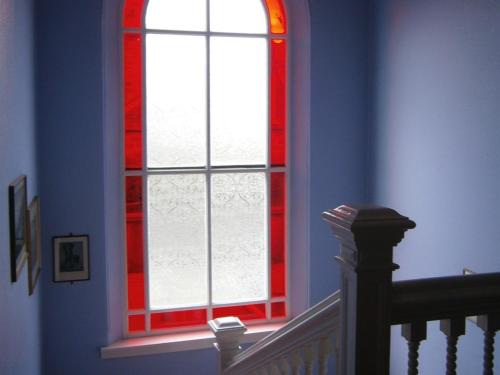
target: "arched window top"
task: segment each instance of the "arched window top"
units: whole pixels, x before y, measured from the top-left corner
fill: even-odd
[[[286,34],[286,20],[282,0],[209,0],[210,31],[221,32],[252,33],[266,33],[268,29],[274,34]],[[123,28],[144,28],[143,18],[145,18],[145,26],[149,29],[207,31],[207,0],[125,0],[123,15]],[[269,16],[268,18],[265,13],[267,9]],[[267,25],[267,18],[269,22],[269,29]]]

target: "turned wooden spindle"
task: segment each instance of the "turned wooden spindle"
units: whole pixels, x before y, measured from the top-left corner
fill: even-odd
[[[313,343],[309,343],[311,344],[307,344],[304,348],[304,361],[305,375],[313,375],[314,367],[314,362],[316,355],[316,351]]]
[[[303,364],[303,360],[301,354],[298,350],[295,350],[291,355],[292,374],[295,375],[300,375],[301,373],[301,369]]]
[[[493,375],[494,361],[494,342],[496,331],[500,330],[500,314],[488,314],[488,315],[477,316],[477,324],[484,332],[484,344],[483,367],[483,375]]]
[[[427,323],[426,321],[419,321],[415,322],[409,323],[402,325],[402,336],[407,340],[408,344],[408,375],[418,375],[418,363],[419,351],[420,342],[426,339]]]
[[[319,375],[327,375],[328,371],[328,366],[329,358],[333,352],[334,348],[330,337],[325,337],[320,340],[319,344],[318,355],[318,361],[319,367],[318,371]]]
[[[446,368],[446,375],[456,375],[457,362],[457,345],[459,336],[464,335],[465,333],[465,318],[456,318],[452,319],[440,320],[440,329],[447,337],[447,345]]]

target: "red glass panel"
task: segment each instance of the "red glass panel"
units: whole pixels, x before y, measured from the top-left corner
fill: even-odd
[[[140,169],[142,166],[142,119],[143,101],[142,88],[142,38],[140,33],[126,33],[124,36],[124,109],[125,134],[125,165],[126,169]]]
[[[281,172],[271,173],[271,285],[272,297],[281,297],[285,296],[286,290],[286,282],[285,241],[286,194],[285,190],[286,178],[285,173]]]
[[[235,316],[240,318],[240,320],[245,321],[262,319],[266,318],[266,304],[252,304],[250,305],[233,306],[214,308],[213,311],[213,317],[216,318],[228,316]]]
[[[124,4],[123,9],[122,19],[124,28],[142,28],[142,17],[144,2],[144,0],[125,0]]]
[[[144,297],[144,275],[143,252],[143,218],[142,195],[142,176],[127,176],[125,181],[126,185],[126,221],[127,243],[127,265],[128,287],[128,305],[129,309],[144,309],[145,304]]]
[[[266,0],[266,2],[269,14],[270,26],[271,33],[276,34],[282,34],[286,33],[286,28],[287,28],[285,15],[282,0]]]
[[[273,39],[271,42],[271,164],[275,166],[280,166],[285,165],[286,159],[286,113],[287,89],[286,85],[287,69],[286,61],[287,57],[286,41],[282,39]]]
[[[285,318],[286,316],[286,306],[285,302],[277,302],[271,304],[271,314],[272,318]]]
[[[143,315],[132,315],[128,317],[128,326],[129,332],[144,332],[145,330],[145,316]]]
[[[151,325],[152,329],[161,329],[177,327],[203,325],[207,324],[207,309],[199,309],[197,310],[193,310],[179,311],[163,313],[155,313],[151,315]]]

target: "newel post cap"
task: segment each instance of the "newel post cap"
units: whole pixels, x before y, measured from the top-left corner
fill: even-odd
[[[247,330],[246,326],[244,325],[238,317],[231,316],[229,317],[223,317],[212,320],[211,319],[208,323],[217,338],[221,337],[221,338],[243,333]]]
[[[397,265],[393,264],[392,259],[393,247],[397,245],[403,238],[406,230],[414,228],[416,224],[407,217],[390,208],[373,206],[342,205],[334,209],[328,210],[322,214],[323,219],[329,224],[334,234],[341,241],[341,254],[335,259],[357,270],[364,269],[398,269]]]
[[[417,224],[405,216],[401,215],[396,211],[387,207],[355,205],[341,205],[340,207],[323,212],[322,216],[325,221],[329,223],[334,234],[340,239],[347,239],[352,238],[352,234],[361,233],[383,231],[399,232],[403,233],[408,229],[414,228]]]
[[[216,342],[214,345],[220,354],[220,366],[221,372],[230,364],[233,359],[241,350],[240,343],[247,328],[237,317],[229,316],[231,317],[223,317],[208,321],[208,323],[216,338]]]

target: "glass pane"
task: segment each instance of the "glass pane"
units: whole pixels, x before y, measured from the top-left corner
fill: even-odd
[[[146,39],[147,45],[146,60],[147,74],[147,125],[148,167],[183,167],[204,166],[206,161],[206,39],[202,36],[157,35],[149,34]]]
[[[248,33],[267,33],[267,20],[264,7],[261,0],[210,0],[210,27],[211,31]]]
[[[271,165],[285,165],[286,147],[286,59],[286,41],[282,39],[273,39],[271,43]]]
[[[152,29],[198,31],[206,31],[206,0],[149,0],[148,6],[145,19],[147,29]]]
[[[156,309],[174,308],[207,304],[207,250],[206,227],[206,187],[204,175],[196,174],[178,175],[148,176],[148,231],[150,308]]]
[[[266,318],[266,304],[253,304],[251,305],[222,307],[213,309],[213,315],[214,319],[220,317],[231,316],[235,316],[239,318],[243,321],[255,320],[262,319]]]
[[[122,17],[123,27],[128,28],[140,28],[142,25],[142,13],[144,4],[144,0],[125,0]]]
[[[138,332],[144,332],[145,330],[145,316],[143,315],[132,315],[128,317],[128,324],[129,332],[135,333]]]
[[[123,40],[124,44],[124,115],[125,137],[125,165],[126,169],[142,169],[142,110],[143,106],[142,89],[142,38],[141,34],[135,33],[126,33]]]
[[[163,313],[155,313],[151,315],[151,329],[164,329],[176,327],[197,326],[207,324],[207,309],[200,309],[198,310],[193,310],[179,311]]]
[[[211,42],[211,64],[210,68],[211,80],[211,165],[265,165],[267,161],[268,85],[267,48],[266,40],[261,38],[212,37]]]
[[[128,291],[128,308],[132,310],[135,309],[144,309],[145,304],[144,291],[144,277],[143,244],[143,216],[142,193],[142,177],[138,176],[126,176],[126,220],[127,248],[127,269]]]
[[[217,304],[262,300],[266,299],[268,294],[267,289],[267,240],[266,179],[264,173],[236,173],[232,174],[215,174],[211,176],[212,240],[212,272],[213,302]]]
[[[282,5],[282,0],[265,0],[266,2],[269,13],[270,26],[272,34],[282,34],[286,33],[286,21],[283,4]]]
[[[285,296],[286,290],[286,285],[285,280],[286,276],[285,255],[285,211],[286,204],[285,197],[285,173],[280,172],[271,174],[271,281],[272,297],[281,297]]]

